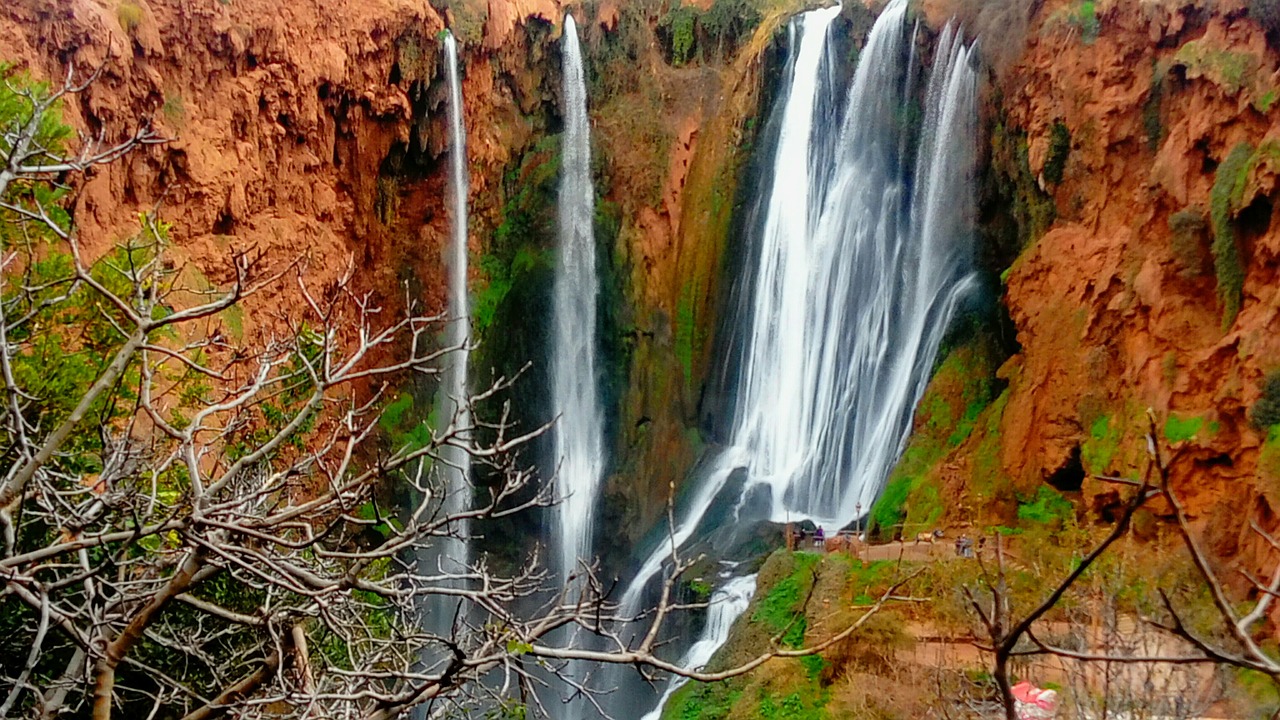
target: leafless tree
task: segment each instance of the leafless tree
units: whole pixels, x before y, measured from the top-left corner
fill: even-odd
[[[1015,659],[1050,655],[1074,663],[1076,672],[1102,678],[1102,684],[1115,678],[1114,667],[1129,665],[1142,667],[1138,672],[1169,673],[1171,668],[1199,665],[1245,669],[1263,674],[1280,688],[1280,662],[1255,638],[1280,589],[1280,563],[1267,581],[1245,573],[1245,578],[1257,596],[1245,612],[1215,565],[1170,483],[1170,466],[1180,458],[1178,451],[1168,458],[1159,445],[1154,412],[1148,411],[1148,427],[1145,437],[1148,453],[1147,469],[1141,481],[1110,476],[1098,479],[1132,488],[1113,527],[1034,608],[1019,614],[1013,606],[1006,577],[1005,553],[997,535],[993,566],[983,565],[983,582],[977,587],[965,587],[966,595],[988,638],[982,647],[992,653],[992,670],[1006,718],[1016,720],[1016,705],[1011,691],[1010,666]],[[1112,633],[1112,643],[1096,648],[1048,641],[1043,620],[1102,556],[1127,534],[1135,513],[1155,498],[1162,498],[1171,510],[1173,528],[1188,551],[1196,573],[1209,592],[1224,636],[1220,637],[1193,628],[1166,589],[1159,589],[1163,617],[1137,617],[1131,618],[1177,643],[1158,642],[1140,627],[1126,633]],[[1280,552],[1280,542],[1251,519],[1250,528],[1273,549]],[[1109,711],[1104,704],[1096,715],[1083,708],[1086,717],[1107,717]],[[1165,716],[1174,717],[1190,708],[1171,707]],[[1087,665],[1104,665],[1102,676],[1088,670]],[[1171,682],[1194,682],[1189,675],[1177,675]],[[1098,686],[1091,680],[1086,683],[1095,692]],[[1280,709],[1271,717],[1280,718]]]
[[[673,599],[678,578],[693,562],[674,551],[658,604],[637,617],[624,617],[588,564],[564,591],[536,558],[510,572],[497,572],[482,556],[461,567],[431,552],[466,533],[470,524],[533,510],[556,501],[522,462],[521,450],[548,428],[519,427],[502,398],[514,379],[504,378],[469,398],[454,398],[460,412],[438,420],[429,438],[390,447],[377,430],[387,388],[411,374],[430,375],[453,348],[435,346],[441,318],[419,315],[411,298],[394,314],[354,287],[352,271],[322,288],[312,287],[304,262],[267,272],[248,251],[228,256],[232,281],[220,290],[197,287],[166,253],[167,226],[155,217],[145,218],[138,235],[102,258],[86,258],[58,193],[77,173],[161,140],[145,126],[118,143],[81,137],[82,152],[63,155],[56,105],[86,88],[70,73],[53,93],[11,80],[0,100],[4,135],[0,143],[0,380],[0,535],[0,644],[0,717],[271,717],[392,718],[423,704],[431,716],[456,716],[474,707],[497,712],[514,701],[545,713],[541,698],[552,683],[591,694],[563,668],[570,661],[623,663],[710,681],[749,672],[773,657],[812,654],[846,638],[893,596],[896,586],[846,629],[807,649],[787,649],[777,637],[771,649],[733,669],[711,673],[681,667],[659,656],[665,621],[689,607]],[[235,338],[228,314],[247,298],[289,286],[304,309],[269,318],[275,334],[251,346]],[[449,449],[462,451],[497,482],[457,503],[447,502]],[[377,494],[388,482],[410,488],[408,506],[388,509]],[[589,647],[555,640],[578,635],[594,638]],[[637,641],[617,630],[645,623]]]

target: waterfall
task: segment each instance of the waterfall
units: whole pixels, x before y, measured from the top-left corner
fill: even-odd
[[[757,576],[753,574],[732,579],[714,592],[710,600],[706,622],[701,638],[691,646],[679,664],[686,669],[699,669],[706,665],[727,639],[733,624],[746,610],[755,591]],[[683,678],[675,677],[670,680],[656,707],[642,718],[642,720],[659,720],[669,698],[687,681]]]
[[[868,510],[906,442],[915,405],[925,389],[937,350],[955,309],[975,283],[969,264],[976,121],[976,74],[960,37],[950,26],[944,31],[928,85],[914,169],[902,150],[912,138],[908,69],[911,61],[906,0],[892,0],[870,33],[846,100],[844,120],[837,128],[811,124],[813,112],[790,104],[813,102],[792,90],[779,144],[760,243],[732,444],[747,449],[750,485],[769,489],[771,521],[806,519],[839,528]],[[799,75],[814,68],[797,61],[794,88],[814,85]],[[834,153],[821,152],[832,132],[838,133]]]
[[[836,91],[829,81],[829,30],[842,8],[835,6],[803,13],[789,27],[791,53],[787,63],[787,72],[777,102],[782,106],[768,188],[777,191],[762,196],[767,209],[764,235],[778,242],[792,233],[799,241],[808,236],[817,214],[808,197],[825,184],[830,173],[815,150],[815,119],[830,119],[832,103],[826,96]],[[697,484],[689,501],[681,504],[673,533],[651,550],[620,600],[625,613],[638,612],[646,586],[659,573],[670,554],[673,539],[677,548],[690,538],[736,468],[757,466],[755,454],[768,448],[752,447],[735,427],[734,442],[713,459],[705,476],[690,478]],[[739,349],[743,362],[763,373],[766,365],[782,369],[792,367],[781,355],[783,351],[803,352],[803,347],[783,348],[774,343],[762,348],[763,343],[751,342],[749,347]],[[790,303],[802,302],[807,268],[796,262],[788,270],[799,277],[785,278],[799,290],[785,299]],[[779,308],[757,309],[753,318],[766,328],[783,324],[773,318],[786,316]],[[774,282],[775,264],[765,264],[769,248],[751,248],[762,256],[761,273],[771,275],[767,282]],[[740,387],[749,390],[737,404],[760,402],[759,391],[740,381]],[[745,292],[762,282],[743,284]],[[754,339],[759,330],[753,327],[748,337]],[[766,360],[760,355],[772,352],[776,355]],[[770,292],[769,299],[776,299],[777,292]]]
[[[468,184],[466,162],[465,133],[456,41],[451,33],[446,32],[444,44],[450,93],[448,109],[452,142],[450,157],[451,182],[449,192],[452,232],[445,259],[448,272],[448,315],[444,335],[445,346],[452,349],[444,354],[440,384],[437,400],[439,432],[450,422],[459,428],[471,428],[471,419],[467,391],[468,346],[470,333],[467,287],[467,216]],[[441,494],[439,509],[443,514],[457,514],[467,509],[472,494],[470,482],[470,456],[464,447],[446,443],[439,451],[431,470],[430,487]],[[450,524],[447,537],[435,538],[430,546],[418,548],[417,561],[421,572],[428,576],[465,573],[471,563],[468,544],[469,524],[463,520]],[[460,606],[455,596],[446,593],[427,595],[422,602],[422,628],[430,634],[445,638],[453,637]],[[423,650],[423,667],[432,668],[449,656],[442,648],[429,646]],[[431,582],[433,586],[444,589],[461,587],[465,581],[459,578],[447,578]],[[461,441],[469,440],[468,431],[460,434]]]
[[[596,387],[596,306],[598,290],[593,226],[594,196],[590,173],[590,140],[583,61],[573,17],[566,15],[562,40],[565,113],[559,195],[559,250],[554,285],[554,312],[552,372],[553,407],[557,421],[554,432],[558,505],[559,567],[562,579],[569,577],[579,559],[590,560],[595,501],[604,467],[603,415],[599,406]]]
[[[456,40],[451,32],[446,32],[444,43],[449,91],[448,115],[451,141],[450,166],[450,203],[452,230],[446,261],[448,272],[448,316],[445,341],[447,346],[458,349],[446,354],[443,368],[440,417],[447,423],[450,417],[457,427],[469,428],[471,424],[467,386],[470,322],[467,280],[468,264],[468,185],[465,129]],[[440,453],[445,492],[444,511],[451,513],[463,512],[469,504],[470,490],[470,457],[464,448],[445,444]],[[469,561],[466,523],[459,523],[444,544],[441,556],[451,562],[445,569],[463,570]]]
[[[736,500],[732,524],[811,520],[834,531],[868,512],[909,436],[915,406],[925,390],[944,333],[958,306],[977,284],[971,269],[977,74],[961,33],[949,25],[940,37],[920,110],[914,104],[914,34],[907,18],[907,0],[891,0],[873,25],[846,93],[835,86],[829,35],[840,7],[809,11],[793,20],[787,69],[770,128],[761,147],[772,150],[744,238],[748,260],[735,289],[725,376],[730,417],[727,446],[703,463],[677,513],[676,527],[651,549],[621,600],[625,610],[635,612],[673,545],[709,536],[714,528],[702,527],[718,496],[728,495],[731,475],[745,469],[746,481]]]

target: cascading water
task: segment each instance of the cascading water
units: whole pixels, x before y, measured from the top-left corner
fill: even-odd
[[[710,599],[707,618],[702,638],[692,645],[681,660],[680,665],[688,669],[696,669],[705,666],[728,637],[733,624],[747,608],[756,587],[757,576],[753,574],[732,579],[715,591]],[[656,707],[641,720],[659,720],[663,708],[669,699],[686,681],[682,678],[673,678],[668,684]]]
[[[911,125],[914,44],[907,18],[907,0],[891,0],[873,26],[842,107],[835,83],[828,35],[840,7],[810,11],[795,19],[772,161],[756,202],[758,219],[746,238],[752,262],[738,287],[737,344],[727,352],[733,363],[728,447],[703,463],[672,531],[651,552],[621,599],[626,611],[634,612],[673,546],[712,533],[703,520],[739,468],[747,475],[734,512],[740,524],[754,520],[785,522],[808,519],[832,529],[846,526],[869,509],[909,436],[914,408],[926,386],[941,340],[958,305],[977,284],[970,267],[976,123],[976,72],[960,34],[948,26],[939,41],[925,95],[918,139]]]
[[[452,349],[444,355],[437,405],[441,423],[453,423],[456,428],[469,429],[472,425],[467,398],[467,370],[469,355],[470,322],[467,290],[468,240],[468,185],[465,134],[457,45],[453,34],[446,32],[444,44],[449,92],[448,112],[451,135],[450,172],[450,203],[452,234],[445,260],[448,271],[448,317],[444,337],[445,346]],[[470,456],[465,447],[446,443],[440,450],[433,466],[431,487],[441,494],[439,508],[442,513],[453,515],[464,511],[471,501]],[[457,521],[449,525],[447,536],[435,539],[430,546],[419,550],[418,563],[424,573],[431,576],[456,576],[466,572],[470,563],[468,522]],[[423,629],[437,636],[450,637],[456,621],[457,600],[447,594],[427,596],[423,604]],[[444,657],[434,647],[424,652],[423,662],[429,667]],[[456,577],[442,577],[434,586],[445,588],[461,587],[463,580]],[[458,435],[464,442],[470,438],[467,430]]]
[[[968,52],[949,29],[944,34],[929,86],[915,174],[901,153],[904,121],[907,47],[906,0],[893,0],[882,13],[868,39],[863,62],[856,70],[826,189],[810,178],[829,157],[816,153],[830,129],[802,124],[813,116],[801,110],[783,131],[761,242],[749,339],[732,444],[749,449],[748,475],[752,484],[769,488],[771,521],[806,518],[838,528],[869,508],[907,438],[914,407],[927,384],[934,357],[953,311],[974,282],[967,269],[970,171],[973,154],[975,72],[970,68]]]
[[[458,349],[446,355],[442,384],[441,418],[451,418],[458,428],[470,428],[471,422],[467,393],[470,327],[470,317],[467,282],[468,262],[468,183],[465,128],[456,39],[451,32],[446,32],[444,43],[449,91],[448,115],[452,150],[450,154],[450,194],[452,234],[446,262],[449,274],[447,346]],[[470,495],[470,456],[464,448],[445,445],[440,456],[446,491],[445,512],[456,513],[466,509]],[[459,571],[466,567],[469,559],[465,524],[460,524],[445,544],[442,555],[450,564],[445,568]]]
[[[554,431],[554,450],[557,464],[559,567],[563,579],[572,574],[579,559],[590,560],[595,502],[604,468],[603,417],[598,401],[596,386],[596,305],[598,292],[593,225],[594,213],[594,193],[590,173],[590,141],[583,60],[573,16],[566,16],[562,41],[565,115],[559,196],[559,252],[554,285],[553,388],[553,406],[557,421]]]

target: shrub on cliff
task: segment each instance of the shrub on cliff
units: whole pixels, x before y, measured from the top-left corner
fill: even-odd
[[[1261,395],[1252,408],[1250,418],[1254,426],[1263,431],[1280,424],[1280,371],[1275,371],[1267,375],[1263,385]]]
[[[696,40],[696,30],[699,14],[697,8],[677,4],[664,15],[659,22],[659,28],[665,37],[669,50],[669,54],[672,64],[678,67],[687,63],[692,57]]]
[[[1053,123],[1050,131],[1048,152],[1043,169],[1043,177],[1050,185],[1057,185],[1062,182],[1071,148],[1071,139],[1070,130],[1060,119]]]
[[[1210,214],[1213,237],[1212,252],[1217,280],[1217,292],[1223,307],[1222,325],[1225,330],[1233,324],[1240,310],[1242,301],[1245,272],[1234,228],[1234,217],[1239,208],[1254,153],[1254,147],[1246,142],[1235,146],[1217,169],[1211,192]]]

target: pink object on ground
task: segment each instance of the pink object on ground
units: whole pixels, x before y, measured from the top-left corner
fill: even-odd
[[[1028,682],[1023,681],[1014,686],[1011,691],[1015,701],[1015,709],[1020,720],[1049,720],[1055,716],[1058,700],[1056,691],[1037,688]]]

